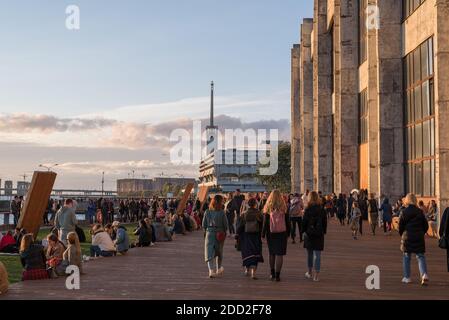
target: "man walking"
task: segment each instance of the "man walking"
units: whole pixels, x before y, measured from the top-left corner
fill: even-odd
[[[68,233],[76,231],[76,227],[77,223],[76,214],[74,206],[74,203],[72,199],[66,199],[64,205],[57,213],[55,219],[55,227],[57,228],[58,232],[59,239],[67,246],[67,237]]]
[[[20,209],[19,198],[16,194],[10,204],[10,211],[13,218],[14,227],[16,227],[18,223]],[[5,221],[8,221],[8,225],[10,223],[9,219],[9,215],[8,214],[8,219]]]

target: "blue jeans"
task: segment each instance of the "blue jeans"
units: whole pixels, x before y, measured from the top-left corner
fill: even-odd
[[[410,278],[411,276],[411,258],[412,254],[410,253],[404,253],[403,258],[403,274],[405,278]],[[416,254],[416,257],[418,261],[418,264],[421,277],[425,275],[427,275],[427,266],[425,256],[424,254]]]
[[[110,257],[114,256],[114,252],[110,251],[102,251],[99,246],[95,246],[93,244],[90,248],[90,256],[93,257],[101,256],[104,257]]]
[[[320,272],[321,266],[321,251],[316,251],[307,249],[308,259],[308,266],[309,270],[312,270],[314,266],[315,267],[315,271],[318,272]]]

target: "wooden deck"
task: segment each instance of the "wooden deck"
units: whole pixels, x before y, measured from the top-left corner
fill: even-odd
[[[428,267],[431,280],[429,287],[422,288],[418,283],[417,260],[413,260],[412,270],[414,283],[409,285],[402,285],[402,257],[399,249],[400,241],[398,234],[389,237],[381,234],[375,237],[367,234],[357,241],[352,240],[348,227],[341,227],[332,222],[326,241],[326,250],[323,254],[321,283],[314,283],[305,279],[306,263],[304,249],[298,244],[289,246],[288,255],[285,259],[281,283],[273,283],[268,280],[268,261],[260,266],[258,281],[243,277],[240,254],[234,248],[234,241],[227,240],[224,259],[225,275],[220,279],[210,279],[206,277],[207,269],[203,259],[203,241],[202,232],[179,237],[172,243],[158,243],[155,247],[132,250],[127,257],[105,258],[86,263],[85,268],[86,274],[81,281],[81,291],[70,291],[65,288],[65,280],[61,279],[19,283],[12,285],[9,292],[0,299],[154,299],[158,300],[181,299],[204,299],[208,300],[227,299],[263,300],[270,299],[278,300],[341,299],[432,299],[449,299],[449,274],[446,269],[446,253],[438,248],[435,239],[428,239]],[[369,265],[378,265],[381,271],[381,291],[368,291],[365,286],[366,275],[365,268]]]

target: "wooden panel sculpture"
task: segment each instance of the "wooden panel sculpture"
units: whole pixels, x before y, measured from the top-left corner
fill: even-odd
[[[202,186],[199,191],[198,196],[198,200],[199,200],[201,205],[200,210],[201,213],[203,210],[204,205],[207,199],[207,198],[209,191],[209,187],[207,186]]]
[[[26,196],[25,203],[22,210],[18,224],[18,228],[24,228],[29,233],[33,233],[36,238],[43,220],[43,216],[47,208],[48,203],[56,178],[56,173],[52,172],[34,172],[31,185]]]
[[[179,204],[178,203],[177,214],[179,215],[183,213],[184,213],[187,203],[187,202],[194,187],[194,185],[193,183],[189,183],[186,187],[182,198]]]

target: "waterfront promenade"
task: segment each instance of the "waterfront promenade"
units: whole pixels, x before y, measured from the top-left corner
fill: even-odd
[[[438,249],[436,239],[427,239],[427,254],[429,273],[431,281],[429,287],[421,287],[418,283],[418,271],[415,258],[412,265],[414,284],[406,285],[402,284],[402,256],[399,249],[400,239],[398,235],[388,236],[381,234],[377,236],[365,235],[357,241],[352,240],[349,228],[340,226],[332,221],[326,241],[326,250],[323,254],[321,282],[314,283],[304,278],[306,262],[304,249],[298,244],[289,244],[288,254],[285,259],[281,283],[273,283],[268,280],[268,260],[266,243],[264,247],[266,261],[259,269],[259,280],[255,281],[244,277],[242,271],[240,253],[235,250],[233,240],[227,240],[224,259],[225,275],[220,279],[210,279],[206,278],[207,268],[203,260],[203,232],[198,232],[185,236],[178,236],[174,242],[158,243],[152,248],[133,249],[127,256],[114,258],[104,258],[86,263],[85,267],[86,275],[82,276],[80,291],[70,291],[65,288],[65,279],[23,282],[12,285],[8,294],[4,295],[0,299],[150,299],[166,300],[171,299],[250,299],[261,300],[276,299],[285,300],[308,299],[387,299],[395,300],[410,299],[449,299],[449,274],[446,269],[445,251]],[[366,290],[365,281],[368,276],[365,272],[367,265],[378,265],[381,271],[381,289],[372,291]]]

